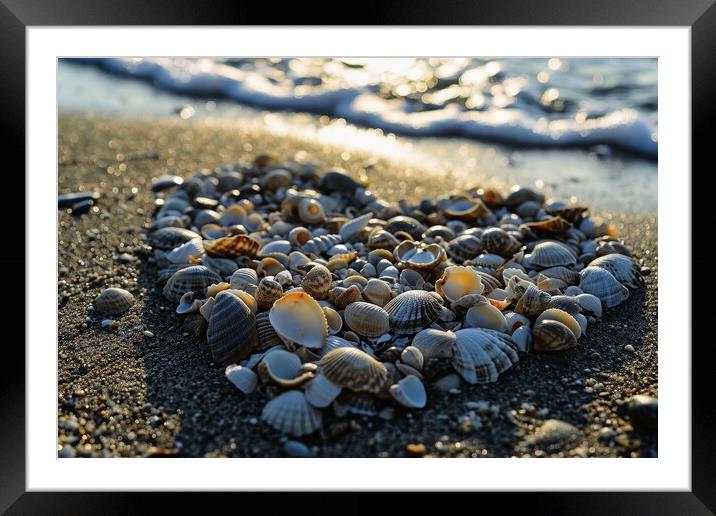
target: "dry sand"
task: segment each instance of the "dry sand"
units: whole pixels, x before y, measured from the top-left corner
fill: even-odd
[[[286,158],[301,150],[330,166],[341,166],[357,174],[371,156],[353,154],[345,161],[338,149],[227,127],[176,121],[139,121],[62,115],[59,128],[59,193],[96,189],[102,194],[97,211],[78,217],[59,211],[58,358],[58,446],[60,456],[103,456],[268,457],[285,455],[282,436],[260,422],[260,412],[267,399],[261,392],[245,397],[223,377],[223,368],[211,363],[207,344],[182,334],[181,319],[155,286],[153,266],[147,263],[146,231],[152,211],[151,177],[166,173],[189,176],[199,168],[208,168],[265,152]],[[621,403],[634,393],[658,396],[657,349],[657,216],[652,214],[612,214],[614,223],[636,256],[652,270],[645,287],[632,292],[628,302],[607,313],[600,324],[591,325],[575,350],[552,354],[529,354],[494,385],[463,386],[456,392],[441,392],[429,387],[429,407],[416,413],[397,410],[392,420],[356,416],[326,417],[323,432],[302,440],[316,457],[408,457],[407,444],[416,454],[445,457],[573,456],[586,457],[656,456],[657,435],[638,431],[622,418]],[[372,189],[387,199],[441,193],[462,185],[433,173],[414,173],[407,184],[399,167],[380,159],[372,169]],[[138,303],[120,318],[119,329],[101,328],[101,318],[87,310],[94,296],[107,286],[122,286],[137,295]],[[551,426],[538,430],[550,418],[570,424]],[[118,257],[127,252],[138,260],[124,264]]]

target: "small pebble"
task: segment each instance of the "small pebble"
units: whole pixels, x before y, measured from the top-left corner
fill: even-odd
[[[114,321],[110,319],[106,319],[101,321],[101,325],[104,329],[113,325]]]
[[[298,441],[288,440],[284,445],[284,452],[290,457],[304,458],[310,456],[310,451],[308,447],[304,444]]]
[[[630,344],[627,344],[624,348],[624,350],[628,352],[633,353],[635,352],[635,348]]]
[[[151,331],[147,330],[144,330],[143,333],[144,336],[149,337],[154,337],[154,335]]]
[[[406,446],[406,450],[409,454],[417,456],[424,456],[427,450],[425,445],[421,443],[412,443],[407,445]]]

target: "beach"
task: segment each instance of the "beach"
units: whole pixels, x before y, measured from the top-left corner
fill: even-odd
[[[146,237],[154,206],[151,178],[167,173],[187,177],[202,168],[210,168],[263,154],[318,160],[328,167],[340,167],[369,181],[371,190],[390,201],[434,196],[474,185],[474,178],[448,175],[443,171],[412,169],[408,175],[400,164],[366,151],[345,152],[341,147],[220,121],[200,120],[192,123],[172,118],[137,119],[83,115],[59,116],[59,194],[91,189],[102,194],[93,209],[81,217],[59,210],[58,303],[58,442],[59,456],[136,457],[285,457],[285,438],[260,421],[261,411],[267,400],[263,390],[246,397],[224,378],[224,368],[211,362],[209,347],[181,330],[182,319],[156,287],[155,269]],[[657,211],[632,212],[625,210],[595,213],[610,219],[641,265],[649,269],[643,288],[632,290],[629,299],[617,309],[607,310],[601,322],[590,326],[576,349],[558,353],[522,355],[519,365],[488,385],[469,385],[443,392],[428,384],[428,407],[418,412],[396,409],[392,418],[326,415],[322,430],[300,440],[314,457],[393,457],[416,456],[447,457],[649,457],[657,455],[657,434],[634,427],[624,416],[623,402],[635,394],[658,396],[657,337]],[[112,286],[127,288],[138,298],[134,308],[117,318],[118,328],[102,327],[103,318],[87,309],[101,289]]]

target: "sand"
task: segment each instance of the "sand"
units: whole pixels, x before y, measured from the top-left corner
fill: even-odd
[[[183,334],[179,317],[157,288],[145,238],[153,207],[150,179],[165,172],[189,177],[197,168],[207,168],[264,153],[290,157],[300,151],[330,166],[341,166],[358,175],[370,161],[371,188],[389,200],[420,196],[465,186],[431,171],[414,171],[406,182],[401,169],[388,161],[361,154],[341,155],[340,149],[249,131],[233,126],[163,120],[132,120],[62,115],[59,127],[59,193],[97,189],[102,195],[94,211],[79,217],[59,211],[58,345],[58,449],[61,457],[87,456],[284,457],[284,437],[260,421],[260,411],[267,400],[263,391],[246,397],[224,378],[223,368],[212,363],[206,343]],[[326,414],[323,432],[301,439],[314,457],[397,457],[417,455],[444,457],[573,456],[582,457],[640,457],[657,455],[657,435],[636,429],[624,417],[620,405],[633,394],[658,395],[657,344],[657,214],[608,213],[639,261],[652,271],[624,304],[608,312],[600,324],[591,325],[576,349],[562,353],[525,355],[518,366],[503,375],[495,385],[461,387],[448,393],[428,387],[429,407],[414,413],[398,409],[391,420],[350,415],[341,418]],[[121,286],[133,292],[139,301],[129,312],[117,318],[119,329],[102,328],[102,318],[87,309],[99,290],[109,286]],[[120,256],[127,253],[137,258],[126,263]]]

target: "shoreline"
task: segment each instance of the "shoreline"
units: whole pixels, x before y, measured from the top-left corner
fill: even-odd
[[[162,120],[149,121],[61,115],[59,122],[59,193],[97,189],[102,193],[96,211],[76,218],[61,210],[59,216],[59,348],[58,407],[60,456],[205,456],[268,457],[284,455],[281,435],[259,422],[264,395],[243,396],[224,377],[223,368],[213,365],[206,345],[182,334],[180,318],[155,287],[153,266],[148,263],[143,232],[150,219],[152,207],[151,178],[168,172],[186,177],[198,170],[264,153],[290,157],[301,149],[327,166],[340,166],[356,174],[370,161],[373,190],[390,201],[410,193],[414,198],[446,191],[446,182],[455,189],[467,184],[416,169],[407,182],[402,166],[360,152],[342,153],[333,147],[226,125]],[[392,420],[355,416],[327,418],[324,435],[316,434],[302,440],[316,457],[408,456],[407,444],[424,444],[428,456],[597,456],[602,457],[655,456],[657,437],[639,433],[620,417],[619,403],[634,394],[658,395],[657,340],[657,219],[656,212],[608,214],[631,249],[653,273],[645,277],[646,287],[635,291],[618,310],[609,310],[600,324],[592,325],[576,350],[552,355],[531,354],[496,384],[464,386],[456,394],[428,390],[429,406],[418,414],[398,411]],[[122,286],[133,292],[139,301],[120,321],[119,330],[101,328],[101,316],[88,315],[87,307],[99,290],[108,286]],[[538,447],[533,440],[538,426],[550,418],[568,422],[577,429],[572,442]],[[138,258],[126,263],[118,257],[126,252]],[[627,343],[636,348],[634,353],[623,350]]]

